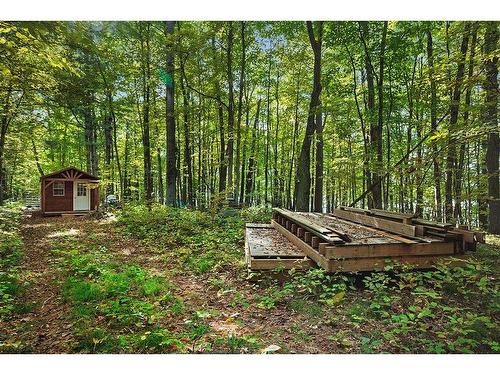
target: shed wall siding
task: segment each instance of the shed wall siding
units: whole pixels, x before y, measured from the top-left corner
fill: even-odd
[[[53,184],[45,189],[45,212],[73,211],[73,181],[64,181],[65,187],[65,196],[53,196]],[[43,182],[46,184],[49,182]]]

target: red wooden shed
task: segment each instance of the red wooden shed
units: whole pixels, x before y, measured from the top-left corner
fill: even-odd
[[[83,213],[97,210],[99,203],[99,195],[98,188],[99,178],[82,171],[74,167],[70,167],[45,175],[41,177],[41,210],[43,215],[53,215],[71,213]]]

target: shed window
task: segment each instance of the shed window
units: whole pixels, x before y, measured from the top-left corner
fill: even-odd
[[[77,185],[77,196],[87,196],[87,190],[85,185],[80,183],[78,184]]]
[[[64,196],[65,194],[65,186],[64,182],[54,182],[53,187],[53,196]]]

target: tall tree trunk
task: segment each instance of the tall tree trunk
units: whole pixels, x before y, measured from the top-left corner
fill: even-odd
[[[149,23],[146,23],[145,36],[141,21],[140,33],[141,53],[142,83],[143,93],[143,99],[142,114],[143,118],[142,123],[143,127],[142,132],[143,154],[144,172],[144,184],[145,200],[150,203],[152,198],[152,191],[151,158],[150,135],[150,78],[151,74],[150,63],[151,56],[150,47],[150,27]]]
[[[454,191],[455,200],[454,213],[454,217],[457,222],[463,223],[462,216],[462,207],[461,209],[462,201],[462,183],[464,164],[465,160],[466,142],[462,141],[461,143],[456,172]],[[472,32],[472,37],[470,49],[467,80],[467,86],[465,98],[465,108],[463,116],[464,123],[463,128],[466,129],[469,124],[469,108],[471,104],[472,89],[473,85],[472,78],[473,80],[474,64],[475,52],[477,37],[477,24],[474,24]]]
[[[373,181],[377,182],[377,184],[373,191],[374,205],[377,208],[382,208],[382,185],[380,180],[383,173],[383,141],[382,137],[383,129],[383,109],[384,105],[383,94],[384,74],[385,52],[388,23],[386,20],[383,27],[379,59],[379,76],[377,81],[378,101],[378,116],[377,127],[373,134],[374,138],[372,140],[375,144],[377,163],[374,177],[371,177]]]
[[[227,155],[228,164],[227,162],[228,184],[229,194],[233,194],[233,165],[234,143],[234,96],[232,62],[232,55],[234,39],[233,26],[232,21],[228,21],[227,58],[227,70],[228,92],[228,132]]]
[[[456,130],[459,110],[460,99],[465,67],[465,60],[468,47],[468,43],[470,30],[470,23],[465,22],[460,52],[460,59],[458,64],[456,77],[453,86],[452,100],[450,104],[450,112],[449,135],[448,150],[446,162],[445,204],[445,211],[446,221],[453,221],[453,179],[455,175],[456,165],[456,139],[452,136]]]
[[[279,130],[280,124],[279,91],[280,73],[278,65],[277,67],[275,92],[276,108],[276,122],[274,131],[273,154],[273,175],[272,198],[273,196],[272,205],[276,207],[281,206],[281,200],[282,188],[280,185],[280,181],[278,167],[278,148]],[[283,154],[283,148],[282,151]]]
[[[360,24],[360,33],[364,49],[364,60],[367,85],[367,107],[370,129],[370,144],[368,160],[369,158],[369,172],[367,175],[367,185],[370,186],[374,183],[373,178],[375,174],[373,173],[374,167],[374,160],[376,152],[376,144],[373,139],[376,138],[376,133],[377,125],[375,113],[375,97],[374,74],[373,67],[371,62],[370,53],[368,46],[369,30],[367,21],[362,21]],[[376,193],[372,192],[368,197],[368,207],[371,208],[375,207]]]
[[[192,167],[189,124],[189,104],[190,96],[184,81],[185,77],[185,63],[184,59],[180,59],[181,69],[181,88],[183,99],[184,144],[184,168],[183,175],[184,179],[183,188],[183,192],[186,192],[184,198],[186,201],[188,206],[193,206],[193,186]]]
[[[309,198],[311,189],[310,160],[311,142],[315,129],[315,118],[321,104],[320,99],[321,89],[321,53],[323,24],[321,20],[316,23],[317,35],[316,39],[312,21],[307,21],[306,25],[310,42],[314,55],[313,86],[309,108],[306,130],[298,162],[295,181],[296,209],[300,211],[309,211]]]
[[[323,157],[324,159],[323,150],[323,129],[324,125],[321,112],[316,113],[316,152],[315,175],[314,205],[314,212],[323,212]],[[326,121],[326,115],[325,118]]]
[[[166,66],[166,73],[170,76],[171,82],[166,84],[166,186],[166,205],[176,206],[176,178],[177,174],[176,161],[176,131],[174,109],[174,59],[173,42],[171,39],[174,33],[175,21],[165,21],[165,35],[167,39]]]
[[[250,205],[252,201],[252,195],[254,191],[255,177],[255,164],[256,142],[257,130],[259,118],[260,111],[261,99],[259,99],[257,103],[257,107],[256,112],[252,134],[252,138],[251,145],[246,181],[245,196],[245,203]]]
[[[431,98],[431,106],[430,110],[431,114],[431,130],[436,132],[437,126],[437,92],[434,68],[434,62],[433,43],[430,23],[426,31],[427,39],[427,51],[428,71],[430,84]],[[434,193],[434,216],[436,220],[441,221],[442,217],[441,206],[442,206],[441,189],[441,173],[438,155],[438,150],[436,142],[432,140],[431,147],[433,158],[433,171]]]
[[[292,203],[292,193],[291,195],[292,187],[292,172],[295,164],[296,148],[296,141],[298,134],[299,119],[298,116],[299,107],[300,85],[300,70],[297,74],[296,91],[294,109],[294,128],[293,132],[292,145],[291,144],[292,150],[288,179],[287,198],[287,208],[294,208],[295,202]]]
[[[104,126],[105,156],[104,160],[105,166],[106,192],[106,194],[113,194],[114,190],[111,173],[111,165],[113,154],[112,131],[113,125],[113,121],[110,113],[107,113],[105,117]]]
[[[499,86],[498,85],[498,54],[495,54],[499,36],[497,22],[486,22],[486,29],[484,45],[486,78],[484,84],[484,88],[486,92],[485,100],[484,121],[489,130],[486,157],[486,164],[488,175],[488,232],[495,234],[500,234],[500,202],[499,179],[499,159],[500,145],[497,107],[498,107]]]
[[[270,145],[271,141],[270,136],[271,132],[270,111],[270,98],[271,76],[271,52],[269,55],[269,62],[267,74],[267,106],[266,113],[267,117],[266,122],[266,142],[265,163],[264,167],[265,169],[265,173],[264,194],[264,204],[268,203],[269,167],[269,163]]]
[[[236,152],[234,168],[234,174],[236,179],[235,183],[234,192],[234,197],[236,203],[240,201],[239,197],[240,181],[241,178],[240,173],[240,164],[241,142],[241,132],[242,110],[243,97],[245,82],[246,49],[245,36],[245,21],[241,21],[241,44],[242,54],[240,66],[239,89],[237,116],[236,143]]]

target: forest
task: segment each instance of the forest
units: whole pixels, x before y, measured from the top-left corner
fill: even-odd
[[[0,21],[0,353],[261,353],[265,354],[322,353],[500,353],[500,225],[498,87],[499,21],[225,21]],[[48,198],[57,209],[45,210]],[[274,259],[265,251],[276,250]]]
[[[290,22],[135,22],[1,22],[0,27],[1,65],[0,203],[38,194],[40,175],[72,165],[102,178],[102,194],[116,194],[125,202],[151,202],[204,209],[226,198],[245,205],[279,206],[301,210],[328,211],[341,204],[414,213],[434,220],[466,224],[500,233],[498,105],[498,22]]]

